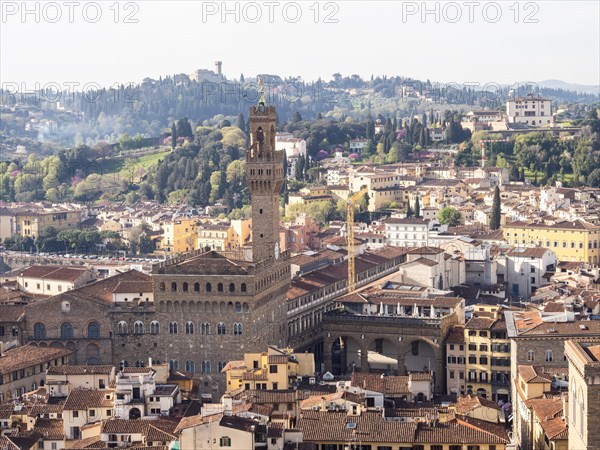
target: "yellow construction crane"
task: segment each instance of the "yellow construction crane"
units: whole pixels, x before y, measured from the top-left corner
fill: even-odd
[[[361,197],[367,193],[368,188],[364,188],[347,200],[347,232],[348,266],[348,293],[356,291],[355,253],[354,228],[354,218],[355,204]]]

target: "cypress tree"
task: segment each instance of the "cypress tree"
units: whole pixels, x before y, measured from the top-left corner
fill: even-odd
[[[415,217],[418,218],[420,217],[420,201],[418,196],[417,196],[415,201],[415,205],[414,210],[415,208]]]
[[[490,228],[493,230],[497,230],[500,228],[501,214],[500,191],[498,186],[496,186],[494,192],[491,221],[490,222]]]

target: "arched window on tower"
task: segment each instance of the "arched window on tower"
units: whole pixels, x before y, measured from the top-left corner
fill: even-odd
[[[194,323],[192,322],[187,322],[185,325],[185,334],[194,334]]]
[[[136,321],[134,324],[134,334],[144,334],[144,326],[143,322],[139,321]]]

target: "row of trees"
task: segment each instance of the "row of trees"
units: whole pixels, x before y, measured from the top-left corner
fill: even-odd
[[[49,253],[65,253],[86,254],[97,253],[99,248],[103,248],[105,252],[110,253],[122,250],[145,254],[151,253],[155,250],[153,241],[145,234],[148,230],[148,226],[143,224],[129,229],[127,244],[123,239],[120,233],[113,231],[104,231],[73,229],[59,231],[53,227],[49,227],[42,231],[39,236],[33,237],[18,235],[5,239],[4,244],[8,250],[30,252],[35,251]]]

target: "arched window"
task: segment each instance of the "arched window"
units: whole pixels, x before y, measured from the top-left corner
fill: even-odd
[[[136,321],[134,324],[134,334],[143,334],[144,332],[144,326],[143,322],[139,321]]]
[[[176,292],[177,290],[177,284],[176,282],[172,282],[171,285],[171,291]]]
[[[240,302],[236,302],[235,305],[235,310],[237,313],[241,313],[242,311],[242,304]]]
[[[535,359],[534,351],[532,350],[528,350],[527,355],[527,361],[529,362],[533,362]]]
[[[139,368],[143,368],[144,366],[144,361],[138,360],[135,363],[135,367]]]
[[[161,282],[159,286],[160,291],[165,291],[166,289],[165,283],[163,282]]]
[[[193,322],[187,322],[185,325],[185,333],[188,334],[194,334],[194,326]]]
[[[185,292],[188,292],[188,283],[186,282],[184,282],[182,286],[182,290]]]
[[[223,292],[223,283],[218,283],[217,288],[218,292]]]
[[[71,323],[70,322],[66,322],[61,325],[61,339],[73,339],[73,327]]]
[[[241,286],[241,292],[247,292],[247,287],[246,283],[242,283]]]
[[[234,335],[242,335],[243,327],[244,326],[240,323],[234,323]]]
[[[169,325],[169,334],[178,334],[178,326],[177,322],[170,322]]]
[[[202,361],[201,366],[201,372],[205,374],[211,373],[211,366],[210,361],[204,360],[206,361]]]
[[[100,325],[96,322],[92,322],[88,324],[87,333],[88,340],[89,339],[100,339]]]
[[[152,321],[150,325],[150,333],[153,334],[159,334],[160,332],[160,325],[158,321]]]
[[[235,285],[234,283],[230,283],[229,286],[229,292],[235,292]]]
[[[218,371],[219,373],[224,369],[227,364],[227,362],[221,361],[219,361],[218,364]]]
[[[194,373],[195,371],[195,365],[194,361],[190,360],[187,360],[185,363],[185,371],[188,372]]]
[[[179,365],[177,360],[173,359],[174,360],[170,360],[169,365],[170,370],[177,370],[179,369]]]
[[[200,284],[196,282],[195,284],[194,282],[194,291],[196,292],[200,292]]]
[[[217,325],[217,334],[220,335],[225,335],[226,333],[226,326],[223,322],[219,322]]]
[[[44,323],[39,322],[34,324],[34,339],[46,339],[46,327]]]
[[[128,326],[126,322],[124,321],[120,321],[118,324],[118,334],[127,334],[128,332]]]
[[[546,350],[545,355],[545,361],[548,362],[552,362],[553,360],[553,351],[551,350]]]
[[[206,283],[206,292],[212,292],[212,287],[211,283]]]
[[[204,335],[210,335],[210,324],[206,322],[201,324],[201,334]]]

